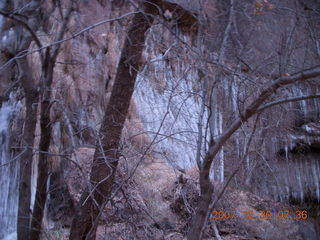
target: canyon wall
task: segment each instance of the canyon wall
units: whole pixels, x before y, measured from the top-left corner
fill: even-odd
[[[166,186],[159,171],[163,171],[166,178],[172,180],[182,173],[195,172],[198,148],[200,159],[204,156],[208,143],[217,139],[255,98],[264,87],[280,75],[288,75],[320,64],[319,31],[317,27],[319,4],[311,0],[298,3],[291,1],[237,1],[231,10],[229,2],[221,1],[205,2],[203,13],[207,24],[203,30],[203,39],[199,40],[196,18],[199,10],[196,3],[181,0],[176,2],[189,11],[193,17],[186,18],[184,14],[167,11],[167,16],[158,16],[147,34],[141,67],[131,71],[139,71],[131,104],[125,125],[121,147],[122,157],[121,170],[125,169],[125,176],[136,173],[135,179],[139,184],[147,186],[146,180],[153,181],[152,186],[162,190]],[[52,141],[50,147],[50,174],[47,225],[51,227],[65,215],[70,215],[88,176],[90,161],[99,136],[99,129],[113,84],[126,30],[135,9],[134,5],[124,1],[79,1],[76,10],[72,16],[66,36],[72,38],[63,44],[56,63],[52,88],[52,105],[50,115],[52,127]],[[211,172],[212,180],[225,182],[238,167],[240,172],[230,181],[233,187],[248,189],[259,195],[298,204],[319,211],[320,193],[320,117],[319,98],[281,104],[266,110],[244,124],[225,145],[214,162]],[[27,116],[25,108],[15,106],[25,104],[24,96],[9,68],[5,66],[1,73],[0,93],[4,102],[0,112],[2,120],[0,128],[2,145],[1,166],[8,161],[8,126],[18,129],[22,127],[7,123],[15,111]],[[298,83],[283,88],[274,94],[270,102],[291,97],[319,94],[319,79],[314,79],[302,84]],[[53,42],[50,32],[56,31],[59,25],[58,19],[60,12],[56,10],[49,19],[46,27],[40,27],[36,32],[43,45]],[[9,186],[7,180],[0,178],[1,188],[6,190],[8,196],[17,194],[11,188],[17,185],[17,165],[1,169],[2,173],[15,185]],[[41,66],[39,56],[36,52],[27,56],[35,83],[39,83]],[[37,173],[38,145],[40,132],[38,120],[33,163],[33,200]],[[4,25],[1,17],[1,46],[4,50],[10,36],[10,27]],[[81,29],[106,19],[111,20],[74,37]],[[14,210],[6,204],[14,205],[16,200],[9,203],[3,200],[0,206],[4,215],[13,215],[2,209]],[[155,195],[155,199],[160,199],[160,192],[149,188],[146,196]],[[0,57],[0,65],[5,64],[9,58],[3,50]],[[9,92],[19,92],[14,101]],[[200,128],[202,146],[198,145]],[[83,167],[84,173],[78,171],[76,166]],[[70,224],[70,219],[64,219],[65,225]]]

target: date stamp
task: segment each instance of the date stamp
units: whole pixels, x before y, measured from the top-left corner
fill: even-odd
[[[284,220],[287,219],[291,219],[304,220],[308,218],[308,212],[305,210],[295,210],[297,211],[282,210],[275,212],[269,211],[271,210],[263,211],[235,211],[222,210],[218,211],[212,211],[211,215],[211,219],[216,219],[214,220],[223,219],[233,219],[237,218],[244,219],[255,219],[259,220],[266,219],[270,219],[275,218]]]

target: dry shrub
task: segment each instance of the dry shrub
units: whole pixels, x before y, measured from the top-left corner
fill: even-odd
[[[187,232],[191,218],[195,214],[195,209],[197,205],[199,197],[199,188],[196,179],[192,177],[185,175],[181,174],[174,183],[170,186],[168,194],[163,198],[170,203],[170,208],[173,213],[177,215],[179,219],[178,218],[177,226],[176,230],[184,235]]]

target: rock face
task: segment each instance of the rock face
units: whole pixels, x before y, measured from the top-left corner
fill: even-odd
[[[148,33],[144,53],[143,65],[138,76],[124,135],[124,147],[133,147],[143,153],[152,142],[151,157],[163,159],[176,168],[181,170],[190,168],[195,165],[198,132],[202,101],[202,87],[199,78],[194,32],[187,32],[174,25],[170,19],[163,25],[160,17]],[[106,103],[107,104],[117,65],[128,19],[124,19],[120,22],[111,22],[93,29],[79,37],[64,43],[55,72],[53,97],[58,103],[52,112],[52,119],[57,125],[55,131],[61,136],[59,142],[61,149],[70,150],[79,146],[93,146]],[[318,99],[290,103],[267,111],[259,121],[258,126],[260,130],[256,133],[249,154],[246,158],[246,166],[243,170],[241,180],[248,185],[252,184],[258,194],[272,195],[276,198],[287,199],[291,196],[296,197],[306,188],[299,181],[312,182],[311,192],[314,198],[318,198],[319,180],[313,173],[318,171],[318,160],[297,163],[297,159],[289,156],[296,151],[295,144],[301,144],[299,138],[309,146],[316,144],[315,128],[311,126],[319,120],[319,112]],[[272,80],[272,76],[278,73],[274,70],[272,74],[267,74],[263,71],[243,72],[235,76],[229,71],[224,72],[222,79],[216,81],[212,92],[210,109],[205,110],[201,128],[206,132],[206,118],[210,117],[208,122],[212,136],[219,136],[252,98],[251,90]],[[271,16],[281,22],[285,16],[291,17],[290,13],[280,14],[265,6],[258,11],[266,11],[263,16],[249,10],[252,5],[246,4],[247,11],[255,17],[250,22],[242,15],[237,16],[239,31],[246,33],[245,27],[247,22],[256,33],[256,38],[248,39],[246,35],[240,41],[248,40],[255,56],[264,58],[267,48],[271,52],[276,49],[265,40],[271,37],[263,31],[268,28],[276,35],[284,29],[280,26],[276,28],[270,21]],[[71,24],[74,31],[99,21],[101,17],[109,18],[122,15],[133,9],[129,4],[109,2],[103,4],[93,1],[80,3],[81,14],[73,17]],[[226,178],[243,155],[247,136],[254,122],[250,122],[241,131],[237,132],[235,136],[219,155],[212,172],[213,178],[221,181]],[[309,179],[299,180],[298,174],[289,175],[285,180],[283,159],[278,160],[278,154],[284,151],[294,172],[302,166],[307,169]],[[313,82],[308,85],[296,85],[279,92],[279,97],[306,95],[318,88],[317,84],[311,92]],[[270,184],[260,184],[259,181],[270,175],[270,172],[278,172],[276,177],[283,180],[270,180]],[[214,26],[208,25],[208,36],[224,26],[223,22],[217,23],[212,20]],[[227,68],[239,69],[233,63],[233,50],[230,51],[229,61],[224,60]],[[257,61],[250,56],[244,55],[242,60],[254,68]],[[227,6],[217,4],[207,6],[207,11],[214,12]],[[215,61],[218,55],[212,50],[208,57],[209,61]],[[211,74],[217,69],[209,64],[206,74]],[[293,69],[285,69],[290,72],[301,69],[298,61]],[[305,22],[300,22],[294,37],[298,34]],[[280,39],[275,35],[271,39],[275,43]],[[252,79],[243,86],[244,79]],[[285,120],[279,121],[278,114]],[[255,24],[259,24],[260,28],[254,28]],[[284,4],[292,7],[289,2]],[[38,59],[34,58],[35,66]],[[179,23],[183,22],[183,15]]]
[[[147,33],[142,62],[124,129],[121,147],[121,158],[115,188],[120,187],[113,200],[106,208],[98,229],[98,239],[121,239],[131,235],[133,239],[182,239],[187,231],[198,198],[197,181],[187,175],[196,176],[195,169],[198,148],[200,159],[204,156],[209,141],[217,139],[232,123],[265,86],[280,75],[285,76],[318,64],[320,54],[318,37],[320,33],[315,23],[319,21],[319,4],[310,0],[300,1],[298,9],[291,0],[278,3],[266,1],[236,1],[233,13],[227,1],[208,1],[201,10],[195,1],[177,0],[178,7],[174,10],[167,6]],[[122,18],[95,27],[64,43],[55,66],[52,90],[51,122],[53,131],[50,149],[50,172],[48,208],[45,226],[55,234],[63,227],[68,228],[77,202],[87,183],[95,147],[99,142],[99,129],[112,87],[126,31],[135,8],[131,1],[119,1],[93,0],[78,2],[77,11],[72,16],[67,34],[72,36],[81,30],[104,19]],[[228,189],[219,206],[221,210],[251,211],[255,214],[269,210],[275,213],[293,208],[288,203],[297,205],[311,213],[311,219],[319,219],[320,185],[320,110],[318,98],[274,106],[261,113],[258,119],[252,119],[243,125],[226,144],[215,159],[211,172],[212,181],[225,182],[238,167],[240,172],[229,182],[233,188]],[[225,239],[316,239],[316,234],[309,220],[278,219],[274,217],[270,219],[245,219],[219,220],[216,225]],[[4,117],[3,109],[10,103],[9,92],[19,91],[18,80],[11,76],[18,70],[8,66],[0,70],[0,118]],[[298,83],[278,91],[270,101],[319,93],[319,80],[315,79],[302,84]],[[5,25],[1,16],[0,65],[5,64],[11,57],[7,50],[12,47],[10,26]],[[59,11],[55,10],[47,23],[36,31],[43,45],[53,42],[50,32],[57,31]],[[40,80],[41,61],[37,53],[27,56],[36,85]],[[7,130],[3,129],[1,166],[9,155]],[[16,168],[0,170],[17,185]],[[202,10],[207,19],[201,36],[197,21]],[[37,153],[33,161],[33,199],[37,167]],[[0,178],[1,186],[10,195],[12,190],[6,181]],[[212,222],[206,231],[206,236],[209,240],[214,234]],[[19,138],[18,123],[8,124]],[[35,133],[36,139],[34,146],[38,146],[40,131],[38,126]],[[6,201],[0,201],[1,214],[5,214]],[[0,124],[1,129],[7,123],[5,118]],[[202,145],[198,145],[200,129]],[[233,21],[228,32],[228,21]],[[27,114],[23,108],[19,115]],[[277,203],[269,198],[286,203]],[[11,201],[9,211],[15,203]],[[301,16],[297,19],[293,12]],[[62,231],[65,238],[68,233]]]

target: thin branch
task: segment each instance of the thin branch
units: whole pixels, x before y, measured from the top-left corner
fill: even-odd
[[[22,51],[14,57],[12,58],[3,65],[0,67],[0,71],[6,67],[8,65],[17,59],[22,58],[26,56],[43,50],[44,49],[51,47],[57,44],[60,44],[66,41],[68,41],[75,38],[88,31],[106,23],[114,21],[118,21],[123,19],[127,17],[135,14],[140,12],[142,11],[135,11],[137,12],[133,12],[127,13],[119,17],[109,19],[105,20],[99,22],[89,26],[76,33],[69,37],[53,42],[47,45],[30,51],[26,50]]]
[[[68,37],[64,39],[56,41],[39,49],[36,49],[27,53],[28,54],[30,54],[39,51],[57,44],[59,44],[77,37],[86,32],[99,26],[109,22],[122,20],[123,19],[127,17],[135,14],[140,12],[142,11],[135,11],[137,12],[133,12],[127,13],[119,17],[109,19],[105,20],[99,22],[89,26],[83,29],[70,37]]]
[[[27,23],[17,18],[12,14],[10,14],[0,10],[0,14],[4,16],[5,17],[9,18],[16,22],[20,24],[30,33],[38,47],[41,48],[42,48],[42,45],[39,39],[35,33]]]
[[[234,0],[230,0],[230,9],[228,22],[226,27],[225,30],[223,38],[221,45],[219,54],[218,58],[218,62],[221,64],[223,61],[224,60],[227,43],[230,30],[233,23],[234,7]]]
[[[55,40],[57,42],[61,41],[65,33],[67,26],[68,25],[71,14],[71,13],[73,10],[73,1],[71,1],[69,5],[67,10],[63,19],[62,25],[59,32],[58,33]],[[59,52],[59,51],[61,44],[62,43],[57,43],[54,47],[51,56],[51,60],[55,61]]]
[[[320,74],[320,66],[318,65],[306,70],[301,71],[290,76],[284,77],[286,76],[281,76],[270,85],[262,91],[258,97],[247,107],[242,116],[235,120],[226,132],[217,140],[215,144],[214,143],[210,145],[205,157],[203,168],[205,175],[209,175],[211,165],[214,158],[228,139],[229,139],[238,128],[252,116],[257,113],[260,106],[272,95],[281,87],[287,85],[292,84],[299,81],[302,81],[319,76]]]
[[[315,94],[317,95],[310,95],[295,97],[288,98],[284,99],[280,99],[275,101],[270,102],[260,107],[257,111],[259,112],[263,111],[268,108],[272,107],[276,105],[290,102],[294,102],[304,100],[318,98],[320,98],[320,94]]]
[[[223,240],[219,233],[219,231],[217,227],[215,220],[213,223],[213,227],[215,235],[217,239],[218,240]]]

